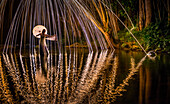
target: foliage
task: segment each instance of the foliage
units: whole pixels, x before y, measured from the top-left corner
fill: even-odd
[[[158,23],[152,24],[148,27],[143,29],[143,30],[136,33],[135,34],[135,35],[139,35],[142,36],[145,44],[145,46],[147,50],[154,49],[164,51],[168,51],[166,52],[170,51],[170,34],[169,34],[170,32],[169,27],[170,29],[170,25],[165,22],[162,22],[164,21]]]
[[[136,0],[120,0],[122,1],[119,0],[119,1],[126,11],[133,21],[135,24],[137,22],[137,18],[138,8],[138,1]],[[120,19],[124,21],[128,20],[127,16],[125,12],[122,8],[117,1],[118,0],[114,0],[112,1],[111,2],[111,6],[113,11],[117,14]]]
[[[163,51],[170,52],[170,29],[169,31],[170,26],[167,22],[163,21],[162,22],[154,23],[153,23],[149,26],[148,27],[143,29],[142,31],[138,31],[136,30],[132,31],[132,32],[142,45],[145,49],[146,50],[150,50]],[[122,32],[125,34],[119,33],[120,40],[126,42],[130,42],[134,41],[134,40],[130,33],[128,32]]]

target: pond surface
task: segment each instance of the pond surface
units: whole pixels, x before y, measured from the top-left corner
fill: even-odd
[[[163,54],[157,56],[155,60],[152,60],[145,56],[145,54],[141,52],[121,51],[118,50],[114,51],[110,50],[90,53],[85,49],[73,49],[70,53],[69,51],[62,54],[56,54],[52,53],[47,56],[41,56],[38,54],[30,55],[27,53],[20,55],[18,53],[10,54],[0,54],[0,103],[45,103],[82,104],[101,104],[99,103],[107,104],[111,103],[118,104],[168,104],[170,96],[170,67],[170,56]]]

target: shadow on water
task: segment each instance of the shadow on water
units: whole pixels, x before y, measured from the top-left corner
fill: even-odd
[[[110,50],[90,53],[86,52],[86,49],[76,49],[70,53],[70,51],[62,54],[54,54],[52,53],[47,56],[40,56],[39,54],[29,55],[24,56],[16,54],[2,54],[0,57],[0,102],[7,103],[68,103],[79,104],[77,103],[90,104],[108,103],[125,104],[129,103],[132,104],[149,104],[153,103],[155,104],[159,103],[168,104],[169,102],[168,100],[170,96],[169,91],[170,77],[168,68],[170,64],[169,60],[170,56],[164,55],[158,55],[155,61],[151,60],[142,53],[138,52],[112,51]]]

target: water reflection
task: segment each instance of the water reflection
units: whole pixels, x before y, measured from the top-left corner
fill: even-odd
[[[126,71],[124,72],[120,72],[121,68],[122,60],[120,55],[114,51],[104,51],[86,54],[84,50],[74,51],[70,52],[66,52],[63,54],[59,54],[57,55],[52,53],[47,56],[41,56],[36,53],[28,57],[16,54],[3,54],[0,60],[0,94],[1,102],[8,103],[19,103],[17,102],[26,103],[71,103],[75,104],[80,103],[108,103],[115,102],[121,98],[125,93],[123,92],[128,92],[129,87],[135,87],[131,82],[133,77],[134,78],[138,79],[137,75],[139,70],[139,93],[135,94],[139,97],[139,101],[134,101],[142,104],[144,103],[148,104],[151,103],[149,98],[152,94],[151,90],[152,88],[151,84],[152,80],[150,76],[151,72],[148,68],[143,68],[142,65],[147,57],[145,56],[140,59],[131,57],[135,55],[126,56],[130,58],[124,58],[124,61],[129,59],[128,63],[128,67],[125,67]],[[125,96],[129,98],[129,96]],[[138,85],[138,83],[135,84]]]

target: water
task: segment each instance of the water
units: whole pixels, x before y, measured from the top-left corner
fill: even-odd
[[[165,54],[158,55],[154,61],[145,56],[144,52],[118,51],[120,50],[113,51],[109,50],[89,53],[88,49],[81,49],[75,48],[62,54],[58,54],[51,52],[51,54],[47,56],[42,57],[36,52],[32,56],[25,52],[21,56],[17,52],[13,54],[1,54],[0,59],[0,102],[3,103],[56,103],[91,104],[107,103],[124,104],[168,104],[170,95],[169,93],[170,89],[169,87],[170,83],[170,73],[169,68],[170,62],[169,60],[170,56]]]

